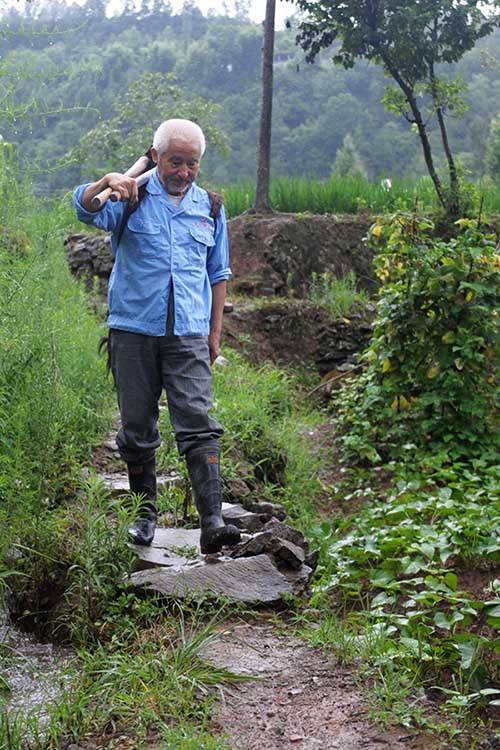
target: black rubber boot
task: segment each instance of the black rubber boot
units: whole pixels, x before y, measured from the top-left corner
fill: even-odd
[[[155,458],[143,464],[135,464],[127,463],[130,491],[141,497],[137,520],[128,528],[129,537],[133,543],[143,545],[150,545],[154,537],[157,515],[156,500],[157,496],[156,465]]]
[[[186,456],[187,465],[196,505],[200,519],[201,534],[200,539],[201,553],[206,554],[218,552],[224,546],[235,546],[240,540],[240,531],[234,525],[225,525],[221,512],[222,495],[218,452],[210,449],[210,447],[192,448]]]

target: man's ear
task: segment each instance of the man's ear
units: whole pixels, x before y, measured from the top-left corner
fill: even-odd
[[[159,159],[159,155],[157,150],[153,147],[151,147],[150,152],[152,160],[157,164]]]

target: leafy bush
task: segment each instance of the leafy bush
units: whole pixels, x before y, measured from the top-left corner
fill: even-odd
[[[433,239],[430,233],[433,228],[431,221],[401,214],[376,222],[370,236],[382,246],[376,260],[376,272],[382,282],[372,343],[363,355],[367,368],[357,382],[344,390],[338,402],[340,424],[346,448],[370,460],[379,460],[381,453],[394,456],[407,439],[420,446],[435,444],[448,446],[449,454],[456,457],[468,453],[489,438],[494,439],[498,406],[495,368],[498,356],[498,322],[500,262],[494,237],[478,230],[473,221],[462,220],[460,235],[448,241]]]

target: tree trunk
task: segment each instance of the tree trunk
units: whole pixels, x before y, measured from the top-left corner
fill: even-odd
[[[446,199],[447,206],[446,207],[448,215],[453,219],[459,218],[461,213],[460,198],[460,189],[458,173],[450,147],[442,108],[439,103],[437,92],[437,86],[433,67],[431,65],[430,74],[432,97],[434,106],[436,113],[440,131],[441,139],[448,164],[449,182],[449,193]]]
[[[417,128],[423,151],[428,172],[433,182],[436,193],[441,204],[446,211],[449,209],[445,194],[434,164],[430,142],[427,134],[427,130],[413,90],[403,79],[400,75],[397,68],[386,55],[381,52],[381,56],[386,67],[389,72],[401,89],[410,107]]]
[[[252,212],[267,213],[272,211],[269,194],[270,180],[271,145],[273,81],[274,34],[275,18],[275,0],[266,0],[266,15],[264,25],[264,36],[262,60],[262,102],[259,137],[256,194]]]

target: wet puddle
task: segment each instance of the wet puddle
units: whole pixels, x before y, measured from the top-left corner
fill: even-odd
[[[17,717],[21,722],[25,717],[30,722],[25,725],[27,733],[32,734],[36,725],[41,731],[49,720],[52,706],[59,701],[69,686],[70,678],[67,672],[67,668],[73,656],[70,650],[57,647],[50,643],[41,643],[33,636],[21,631],[9,623],[5,615],[1,615],[0,624],[0,706],[3,712],[7,714],[11,724]]]

